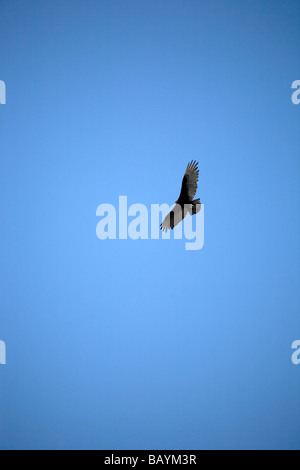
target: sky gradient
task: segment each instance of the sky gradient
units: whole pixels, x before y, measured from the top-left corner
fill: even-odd
[[[300,366],[291,364],[292,342],[300,339],[300,221],[299,212],[300,142],[299,137],[300,107],[291,103],[293,81],[300,80],[300,2],[295,0],[228,0],[74,1],[0,0],[0,79],[6,83],[6,105],[0,105],[0,260],[0,339],[6,343],[8,364],[0,366],[0,449],[279,449],[300,449]],[[205,203],[205,244],[201,251],[185,251],[185,240],[99,240],[96,235],[96,208],[103,203],[118,205],[119,196],[127,195],[129,204],[173,203],[179,196],[181,180],[188,161],[198,160],[200,172],[197,196]]]

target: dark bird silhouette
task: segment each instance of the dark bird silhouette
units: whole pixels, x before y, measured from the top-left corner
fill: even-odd
[[[182,181],[181,193],[178,199],[175,203],[176,204],[174,207],[165,218],[160,227],[162,230],[167,232],[169,229],[173,229],[178,223],[180,223],[187,214],[194,215],[200,211],[201,207],[200,199],[194,199],[197,190],[198,176],[199,178],[198,162],[192,160],[187,166],[185,174]]]

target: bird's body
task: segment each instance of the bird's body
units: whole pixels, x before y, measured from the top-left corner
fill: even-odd
[[[167,232],[169,229],[173,229],[178,223],[180,223],[187,214],[194,215],[200,211],[201,207],[200,199],[194,199],[195,195],[196,195],[198,179],[199,175],[198,164],[196,161],[191,161],[187,166],[185,174],[182,181],[182,185],[180,195],[177,201],[175,206],[166,217],[162,223],[160,227],[162,230]]]

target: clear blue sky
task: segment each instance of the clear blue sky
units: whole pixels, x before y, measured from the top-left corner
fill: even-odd
[[[7,104],[0,107],[0,258],[0,337],[7,345],[7,366],[0,366],[0,448],[199,449],[300,448],[300,367],[291,363],[291,343],[300,338],[300,294],[299,139],[300,107],[291,103],[291,82],[300,79],[300,1],[251,0],[52,1],[0,0],[0,79],[7,83]],[[128,195],[128,203],[172,203],[178,198],[183,171],[191,158],[199,161],[200,175],[198,195],[205,204],[205,246],[200,252],[185,251],[183,240],[99,240],[96,236],[96,207],[102,203],[117,203],[119,195]]]

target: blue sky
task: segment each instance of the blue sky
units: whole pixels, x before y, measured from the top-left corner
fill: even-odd
[[[68,1],[0,0],[0,79],[6,82],[8,103],[0,108],[0,254],[1,258],[0,337],[7,346],[7,365],[0,367],[0,449],[94,448],[103,449],[300,449],[300,367],[291,363],[291,343],[300,338],[300,304],[299,131],[300,107],[291,104],[292,82],[299,79],[300,1],[236,0]],[[119,195],[127,195],[129,204],[173,203],[177,199],[185,167],[192,158],[200,162],[198,195],[205,204],[205,245],[201,251],[185,251],[184,240],[99,240],[96,236],[96,207],[103,203],[117,204]]]

